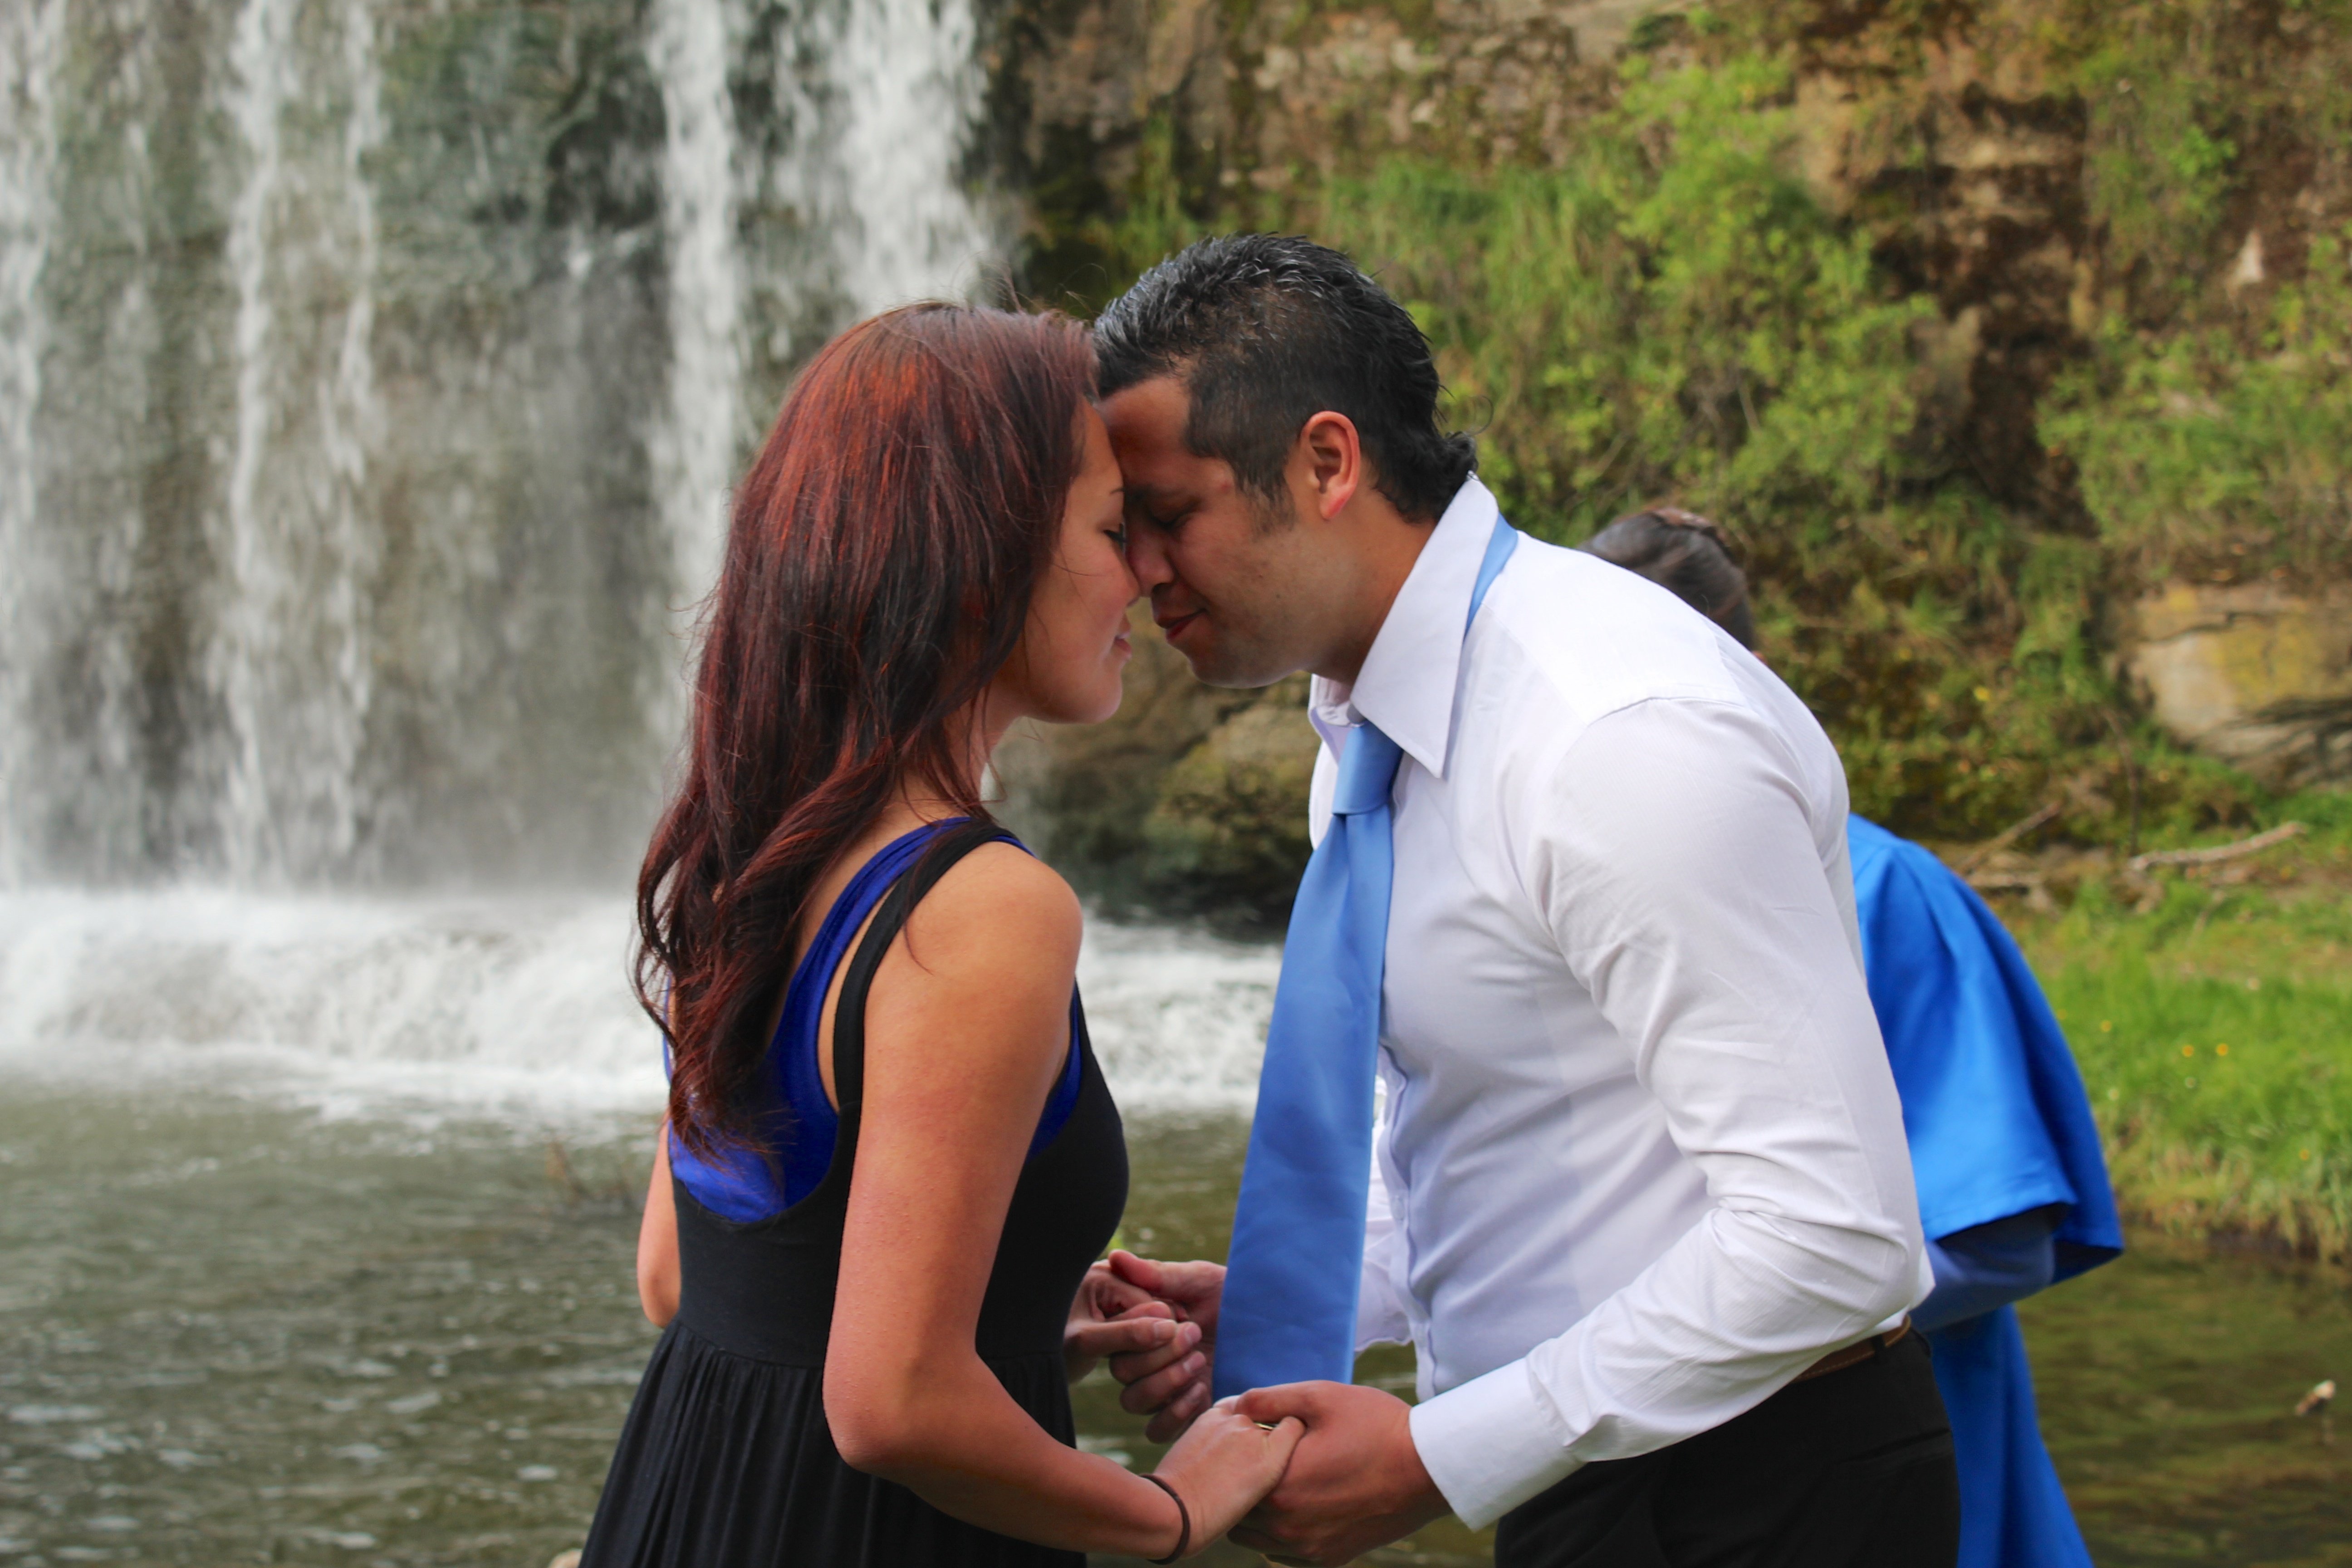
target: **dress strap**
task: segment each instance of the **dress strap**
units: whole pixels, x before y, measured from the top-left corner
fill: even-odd
[[[835,1013],[832,1056],[842,1142],[854,1148],[862,1106],[866,1002],[874,976],[916,904],[961,860],[987,842],[1017,842],[999,824],[976,816],[940,832],[926,848],[917,864],[899,877],[883,900],[844,974]]]

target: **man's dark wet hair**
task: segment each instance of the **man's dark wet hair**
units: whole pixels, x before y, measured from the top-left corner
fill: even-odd
[[[1093,325],[1101,396],[1165,375],[1178,375],[1191,395],[1185,441],[1192,453],[1225,460],[1244,489],[1270,502],[1279,499],[1289,452],[1307,419],[1326,409],[1346,416],[1356,426],[1379,492],[1408,518],[1432,521],[1444,510],[1475,466],[1475,437],[1441,432],[1435,410],[1441,385],[1427,341],[1408,312],[1342,253],[1300,237],[1247,234],[1202,239],[1154,267],[1103,311]]]
[[[1619,518],[1578,547],[1659,584],[1722,626],[1745,647],[1754,650],[1759,643],[1745,575],[1715,522],[1679,509],[1661,507]]]

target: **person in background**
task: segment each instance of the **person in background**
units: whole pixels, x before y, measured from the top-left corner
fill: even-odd
[[[1912,1318],[1927,1332],[1955,1439],[1961,1487],[1960,1568],[2087,1568],[2091,1561],[2039,1432],[2027,1355],[2012,1303],[2117,1257],[2122,1237],[2087,1097],[2056,1019],[2015,942],[1975,892],[1930,852],[1855,816],[1848,831],[1869,989],[1896,1080],[1937,1286]],[[1580,548],[1665,586],[1752,652],[1759,643],[1744,574],[1714,523],[1678,509],[1657,508],[1617,520]]]
[[[1076,1447],[1067,1383],[1100,1354],[1183,1342],[1169,1313],[1089,1267],[1116,1231],[1128,1188],[1122,1125],[1090,1048],[1074,983],[1082,915],[1071,889],[989,818],[980,784],[992,750],[1013,721],[1098,722],[1119,705],[1130,600],[1121,479],[1097,412],[1087,334],[1069,320],[931,304],[893,311],[845,331],[803,370],[741,486],[699,653],[683,779],[654,836],[639,880],[637,996],[667,1038],[672,1093],[640,1236],[639,1294],[665,1331],[634,1399],[583,1552],[584,1568],[1081,1567],[1089,1550],[1170,1562],[1202,1550],[1276,1484],[1302,1428],[1209,1409],[1148,1478]]]

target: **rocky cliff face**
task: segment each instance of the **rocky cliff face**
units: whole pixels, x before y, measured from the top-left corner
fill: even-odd
[[[2324,649],[2347,612],[2317,584],[2347,575],[2352,506],[2296,500],[2320,546],[2291,559],[2267,542],[2291,530],[2274,521],[2162,534],[2169,554],[2130,542],[2085,494],[2082,453],[2047,435],[2054,386],[2079,402],[2102,357],[2206,332],[2252,362],[2281,352],[2264,317],[2299,285],[2318,246],[2352,217],[2351,102],[2339,89],[2352,63],[2352,19],[2327,6],[2174,0],[2102,5],[2081,0],[1815,0],[1797,5],[1536,0],[1010,0],[992,35],[993,163],[1025,199],[1024,289],[1033,298],[1089,310],[1151,261],[1201,232],[1244,226],[1333,233],[1330,191],[1399,160],[1486,172],[1565,167],[1633,81],[1693,64],[1765,55],[1784,65],[1791,158],[1820,206],[1866,237],[1885,289],[1933,301],[1916,325],[1913,489],[1953,476],[2001,526],[2046,542],[1969,616],[2011,650],[2047,637],[2030,579],[2061,559],[2104,560],[2072,603],[2084,658],[2128,675],[2110,689],[2108,715],[2154,714],[2182,738],[2227,748],[2165,693],[2168,654],[2132,654],[2146,620],[2128,607],[2175,581],[2268,595],[2304,594]],[[1244,900],[1301,847],[1296,837],[1231,822],[1244,797],[1296,820],[1310,743],[1304,723],[1224,698],[1182,705],[1190,719],[1160,740],[1045,742],[1027,763],[1033,798],[1054,793],[1084,820],[1091,799],[1117,819],[1066,828],[1149,879],[1183,863],[1193,886]],[[2320,656],[2242,699],[2271,717],[2263,745],[2317,759],[2341,670]],[[2042,784],[1991,789],[1995,763],[1961,761],[1939,788],[1977,791],[1971,810],[2007,821]],[[1278,734],[1292,752],[1221,792],[1203,784],[1225,758],[1261,758]],[[2220,406],[2192,386],[2153,395],[2157,419]],[[2056,728],[2103,749],[2114,724],[2093,707]],[[1173,672],[1141,664],[1140,731],[1171,706],[1150,682]],[[1990,686],[1945,681],[1998,726]],[[1111,788],[1104,757],[1116,751],[1145,772]],[[1866,576],[1862,615],[1901,619]],[[1933,696],[1904,723],[1955,724]]]
[[[1000,17],[992,56],[993,163],[1027,205],[1024,284],[1036,299],[1097,303],[1165,249],[1211,227],[1314,225],[1323,182],[1398,154],[1475,166],[1558,164],[1619,88],[1622,63],[1635,54],[1664,67],[1759,44],[1790,56],[1804,172],[1825,204],[1865,226],[1895,280],[1934,294],[1946,322],[1932,349],[1953,396],[1941,416],[1969,424],[1971,452],[2000,494],[2045,505],[2063,484],[2032,435],[2032,406],[2052,374],[2111,313],[2149,321],[2173,307],[2179,289],[2210,289],[2243,308],[2301,271],[2314,238],[2352,214],[2352,167],[2329,78],[2352,58],[2346,20],[2323,6],[2197,3],[2096,6],[2060,0],[1959,0],[1927,6],[1868,0],[1694,6],[1685,0],[1015,0]],[[2226,138],[2203,133],[2199,88],[2228,96]],[[2136,191],[2135,152],[2156,155],[2157,188]],[[2202,162],[2228,163],[2226,189],[2201,190]]]

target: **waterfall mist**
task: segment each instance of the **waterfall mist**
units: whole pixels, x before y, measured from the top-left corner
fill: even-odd
[[[251,889],[612,882],[634,864],[677,731],[687,617],[715,567],[727,490],[798,362],[846,321],[908,298],[970,289],[994,254],[991,223],[958,178],[977,100],[971,15],[962,0],[589,0],[447,8],[404,0],[19,0],[0,17],[0,879],[10,885],[191,882]]]

